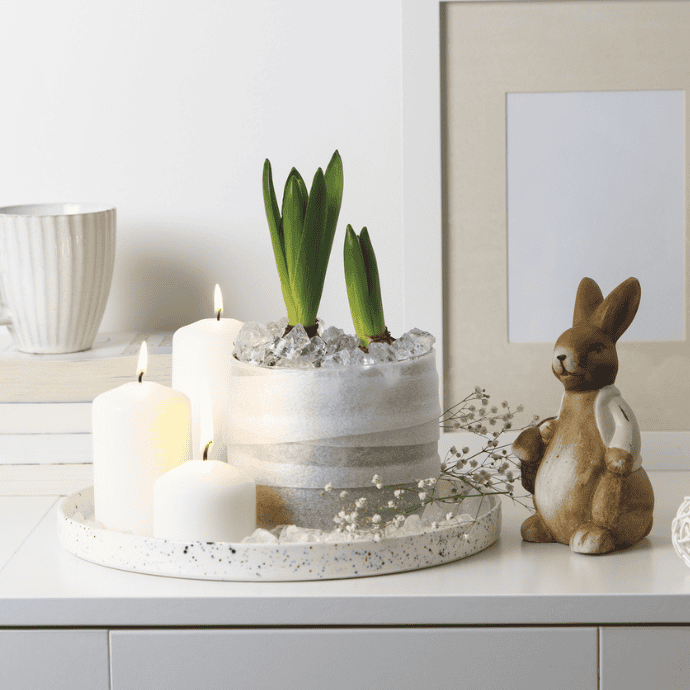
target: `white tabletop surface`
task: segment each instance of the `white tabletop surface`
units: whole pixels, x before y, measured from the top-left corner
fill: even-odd
[[[286,583],[218,582],[158,577],[111,569],[80,560],[63,549],[56,538],[56,516],[59,497],[0,497],[0,626],[92,626],[96,627],[147,626],[394,625],[636,624],[690,623],[690,570],[674,552],[671,541],[671,522],[685,495],[690,493],[690,472],[650,472],[656,496],[654,527],[648,538],[627,551],[601,557],[581,556],[558,544],[527,544],[520,539],[519,528],[528,511],[503,499],[503,525],[500,540],[485,551],[458,562],[419,571],[346,580]]]

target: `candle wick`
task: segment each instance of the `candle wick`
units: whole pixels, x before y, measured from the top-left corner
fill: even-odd
[[[141,383],[145,372],[143,370],[139,372],[138,378],[138,382]]]
[[[220,321],[221,315],[221,309],[218,309],[217,312],[217,320]]]
[[[203,453],[203,459],[205,462],[208,458],[208,453],[209,449],[213,442],[214,441],[209,441],[207,445],[205,447]]]

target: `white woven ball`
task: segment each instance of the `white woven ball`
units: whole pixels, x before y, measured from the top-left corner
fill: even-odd
[[[690,497],[686,496],[679,508],[676,516],[672,522],[672,541],[675,551],[683,560],[688,567],[690,567]]]

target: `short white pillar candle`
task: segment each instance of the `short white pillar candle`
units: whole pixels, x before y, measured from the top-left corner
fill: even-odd
[[[242,471],[221,461],[207,459],[209,450],[213,443],[210,439],[203,447],[202,460],[195,459],[171,470],[157,480],[153,490],[154,518],[154,537],[177,541],[195,541],[238,542],[256,530],[256,487],[254,481]],[[209,388],[203,384],[200,405],[200,437],[206,439],[213,438],[213,411]],[[202,446],[197,446],[200,455]]]
[[[105,525],[108,529],[148,536],[153,535],[153,507],[152,496],[154,483],[161,475],[192,457],[191,434],[191,405],[187,395],[156,383],[141,380],[146,367],[145,358],[145,344],[143,342],[139,365],[139,381],[131,382],[97,396],[92,405],[92,429],[95,519]]]
[[[221,461],[207,460],[192,460],[169,471],[155,482],[153,498],[154,506],[154,537],[175,541],[238,542],[256,530],[256,489],[254,481],[240,470]]]
[[[226,448],[222,435],[222,428],[231,373],[231,359],[236,337],[243,324],[236,319],[220,318],[222,310],[222,296],[219,288],[216,284],[215,305],[216,317],[204,319],[178,329],[173,337],[172,372],[172,388],[183,392],[190,398],[192,406],[192,431],[193,447],[198,449],[203,441],[200,437],[200,409],[201,399],[205,392],[205,384],[209,387],[214,415],[213,423],[214,437],[210,452],[209,458],[224,460],[226,456]]]

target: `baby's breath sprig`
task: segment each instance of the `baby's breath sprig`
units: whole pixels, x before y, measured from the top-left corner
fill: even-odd
[[[469,527],[475,520],[469,515],[456,513],[463,496],[439,496],[436,491],[439,479],[434,477],[407,484],[385,485],[383,479],[377,474],[372,479],[372,483],[380,490],[386,489],[394,498],[373,506],[365,496],[342,505],[341,509],[334,519],[337,531],[349,533],[371,533],[376,542],[405,525],[411,533],[422,528],[422,518],[416,513],[428,505],[433,504],[437,509],[432,516],[436,519],[425,520],[432,529],[453,524],[467,523]],[[334,491],[332,486],[326,485],[324,492]],[[347,492],[343,491],[339,497],[347,498]],[[412,497],[412,502],[405,499]]]
[[[364,497],[343,504],[334,521],[337,530],[343,532],[370,532],[377,541],[399,528],[411,519],[410,532],[421,522],[420,511],[432,529],[455,523],[470,522],[469,529],[475,521],[471,516],[458,513],[465,498],[505,495],[531,511],[531,505],[521,501],[529,496],[515,496],[515,484],[519,481],[520,469],[519,461],[510,451],[510,443],[501,441],[501,437],[507,430],[520,431],[536,424],[539,418],[535,416],[524,426],[514,429],[513,422],[516,413],[524,412],[520,404],[514,411],[506,401],[499,406],[490,406],[490,397],[483,388],[477,387],[467,397],[444,412],[440,419],[441,428],[471,432],[483,440],[481,448],[473,451],[468,447],[450,449],[442,463],[440,475],[404,484],[386,484],[378,473],[373,476],[371,482],[389,498],[374,506]],[[349,498],[348,491],[340,491],[339,496],[344,502]],[[336,491],[330,481],[324,492]],[[464,535],[468,539],[469,528]]]
[[[476,386],[473,392],[466,396],[463,400],[447,409],[441,416],[440,421],[441,428],[454,431],[468,431],[481,436],[486,436],[490,434],[495,438],[505,431],[512,430],[514,414],[523,412],[523,405],[518,405],[514,413],[506,400],[501,403],[500,408],[496,405],[490,405],[490,396],[482,387]],[[535,415],[530,423],[523,428],[535,425],[539,417]],[[490,432],[488,427],[496,427],[500,427]]]

